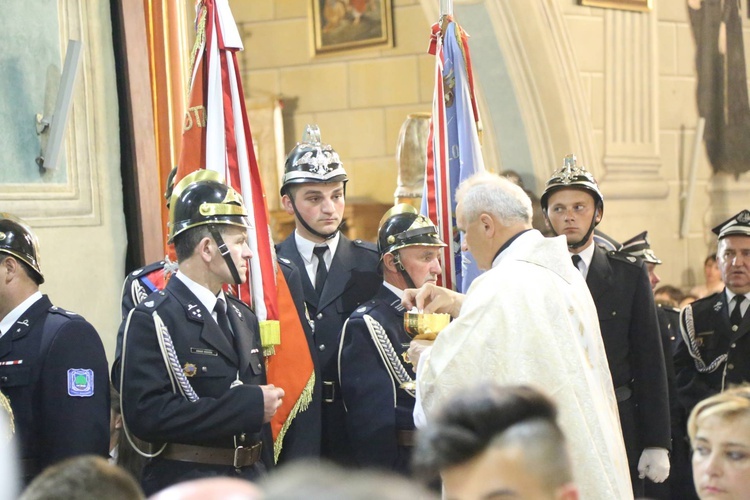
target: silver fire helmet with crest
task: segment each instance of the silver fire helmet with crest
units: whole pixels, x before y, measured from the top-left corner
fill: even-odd
[[[297,218],[300,222],[310,233],[325,239],[333,238],[338,231],[341,225],[334,231],[327,234],[321,233],[312,228],[297,210],[295,199],[289,189],[291,186],[312,183],[330,183],[343,182],[344,191],[348,177],[337,152],[329,145],[322,143],[320,130],[317,125],[307,125],[301,141],[290,152],[286,158],[283,178],[280,192],[282,196],[287,195]]]
[[[557,191],[564,189],[575,189],[582,190],[589,193],[594,199],[596,208],[589,229],[583,238],[578,242],[568,244],[569,248],[573,249],[581,247],[587,242],[598,222],[596,219],[598,210],[600,216],[603,216],[603,206],[604,198],[593,175],[582,165],[578,165],[575,155],[571,155],[565,156],[562,167],[555,171],[547,182],[543,193],[540,200],[544,214],[549,220],[548,211],[548,205],[550,196]],[[553,227],[551,227],[553,233],[557,234]]]
[[[292,184],[313,183],[347,182],[348,178],[338,154],[330,145],[322,144],[320,130],[317,125],[307,125],[303,137],[286,157],[281,189],[281,195],[287,194],[287,188]]]

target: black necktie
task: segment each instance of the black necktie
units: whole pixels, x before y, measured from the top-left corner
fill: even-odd
[[[234,338],[229,322],[226,310],[226,304],[224,300],[218,297],[214,310],[216,313],[216,319],[217,323],[231,345],[234,346]]]
[[[315,289],[319,296],[320,295],[324,286],[327,277],[328,271],[325,261],[324,256],[328,248],[327,244],[324,246],[314,247],[313,252],[317,257],[318,259],[315,282]]]
[[[736,295],[733,300],[735,303],[735,305],[730,316],[730,323],[733,325],[740,325],[743,316],[741,312],[741,304],[745,299],[744,295]]]
[[[579,264],[581,261],[582,263],[582,259],[579,255],[575,254],[571,256],[572,261],[574,266],[580,271]]]

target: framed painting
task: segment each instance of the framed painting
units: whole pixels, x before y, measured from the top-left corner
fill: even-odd
[[[618,9],[622,10],[641,11],[650,11],[652,8],[654,0],[579,0],[581,5],[587,6]]]
[[[309,0],[311,4],[311,17],[312,27],[311,31],[314,43],[314,55],[328,54],[374,47],[387,48],[393,46],[392,21],[392,0]]]

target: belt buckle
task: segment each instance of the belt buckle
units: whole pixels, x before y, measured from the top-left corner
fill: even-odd
[[[323,381],[323,386],[331,387],[330,388],[330,398],[326,398],[325,395],[325,391],[322,392],[324,392],[322,401],[325,403],[333,403],[335,400],[335,385],[333,381]]]
[[[243,446],[237,446],[234,451],[233,461],[233,465],[235,469],[239,469],[243,466],[238,463],[239,461],[239,455],[241,451],[245,449]]]

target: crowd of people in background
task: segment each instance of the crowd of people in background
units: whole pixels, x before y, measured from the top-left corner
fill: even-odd
[[[506,495],[522,498],[627,498],[686,499],[750,492],[750,293],[750,211],[743,210],[714,228],[718,250],[704,261],[705,283],[688,291],[660,284],[658,259],[645,231],[620,244],[595,229],[604,217],[605,195],[592,175],[570,155],[552,174],[537,204],[512,176],[478,173],[459,186],[455,216],[462,242],[483,272],[464,294],[439,286],[441,239],[435,223],[410,205],[395,205],[380,220],[377,244],[347,238],[342,231],[348,176],[338,155],[311,126],[286,160],[281,192],[283,205],[295,221],[295,231],[275,248],[314,367],[307,402],[285,433],[283,451],[274,446],[270,422],[288,394],[269,382],[260,325],[255,310],[228,292],[247,281],[250,219],[242,198],[213,171],[199,170],[168,185],[169,237],[178,261],[160,261],[128,274],[123,290],[123,316],[110,375],[100,336],[82,316],[56,306],[38,288],[44,281],[37,238],[30,227],[12,214],[0,214],[0,473],[4,486],[0,499],[82,498],[271,498],[434,498],[472,499]],[[432,320],[433,313],[453,318],[439,335],[411,337],[403,322],[410,310]]]

